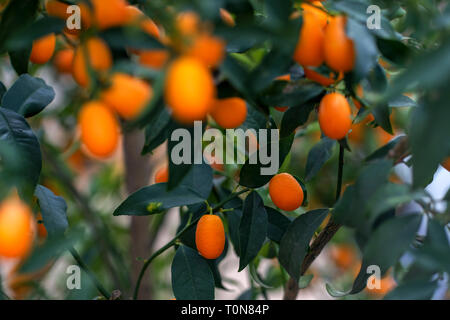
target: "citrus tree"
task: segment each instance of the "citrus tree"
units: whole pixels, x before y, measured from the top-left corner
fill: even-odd
[[[234,272],[248,272],[250,287],[238,296],[243,299],[269,298],[271,292],[282,290],[284,299],[296,299],[299,292],[319,281],[321,290],[334,297],[349,298],[431,299],[440,287],[447,288],[450,265],[448,193],[436,198],[427,187],[436,175],[450,170],[450,80],[450,5],[445,0],[343,0],[311,1],[289,0],[150,1],[102,0],[0,0],[0,81],[0,261],[3,267],[0,298],[136,299],[141,298],[214,299],[217,292],[233,287],[219,264],[233,255],[239,257]],[[62,259],[82,269],[83,290],[71,291],[64,272],[54,272]],[[327,251],[345,277],[319,272],[312,263]],[[219,144],[234,129],[247,130],[246,143]],[[176,230],[166,231],[168,213],[178,207],[179,223]],[[42,279],[50,273],[60,282],[52,289],[42,287]],[[275,171],[266,170],[270,164],[261,153],[279,162]],[[212,141],[217,148],[203,157],[201,151],[211,150]],[[232,160],[219,156],[232,151]]]

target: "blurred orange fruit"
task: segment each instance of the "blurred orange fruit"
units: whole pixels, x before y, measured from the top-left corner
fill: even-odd
[[[236,97],[230,97],[232,98],[218,99],[215,101],[212,109],[211,114],[214,119],[221,127],[226,129],[237,128],[245,122],[247,114],[247,109],[246,102],[242,98]]]
[[[142,29],[143,30],[150,35],[156,38],[160,38],[160,32],[158,27],[154,22],[153,20],[148,17],[140,10],[137,7],[130,5],[126,7],[126,23],[131,24],[135,23],[139,25]]]
[[[191,124],[196,120],[203,120],[210,110],[214,102],[216,91],[213,78],[210,72],[206,66],[198,60],[191,57],[180,57],[171,64],[167,73],[164,93],[166,102],[171,109],[173,113],[174,118],[178,121],[185,124]]]
[[[221,63],[224,57],[225,53],[225,42],[221,39],[217,37],[210,35],[206,33],[202,33],[202,34],[195,36],[190,44],[185,51],[186,55],[196,58],[202,62],[209,67],[215,67]]]
[[[346,17],[342,16],[331,17],[328,25],[325,29],[324,44],[324,57],[327,65],[336,71],[348,72],[348,71],[352,70],[355,62],[355,52],[353,40],[348,37],[345,30],[346,22]]]
[[[41,239],[45,239],[47,236],[47,231],[43,223],[43,221],[42,214],[39,212],[36,218],[37,222],[37,228],[38,238]]]
[[[38,39],[33,42],[32,49],[30,55],[30,62],[37,64],[44,64],[50,60],[53,55],[55,48],[56,43],[56,39],[55,34],[52,33]]]
[[[105,158],[113,154],[118,147],[120,130],[118,122],[112,110],[103,103],[96,101],[91,101],[82,106],[79,117],[79,122],[81,133],[81,140],[84,146],[95,156],[101,158]]]
[[[75,53],[74,49],[70,48],[66,48],[61,50],[57,52],[56,53],[54,57],[53,62],[57,70],[61,73],[71,73],[72,69],[73,61]]]
[[[191,36],[199,32],[200,28],[200,19],[196,12],[190,11],[180,13],[177,17],[176,22],[176,26],[178,31],[181,34],[185,36]]]
[[[33,240],[33,231],[34,217],[29,206],[20,199],[16,192],[3,200],[0,204],[0,256],[7,258],[23,258],[28,254],[32,246]]]
[[[155,69],[160,69],[166,64],[169,59],[170,56],[168,51],[164,49],[157,49],[153,50],[143,50],[139,52],[139,63],[145,66]]]
[[[112,77],[111,82],[111,86],[101,93],[101,100],[111,106],[123,119],[132,119],[137,117],[147,105],[151,99],[153,94],[153,90],[149,84],[142,80],[123,73],[115,73]]]
[[[112,55],[106,43],[102,39],[95,37],[87,39],[87,42],[77,47],[74,58],[72,71],[74,78],[79,85],[86,88],[90,82],[87,62],[94,71],[106,71],[112,66]],[[86,54],[87,52],[88,59],[86,59]]]
[[[124,0],[90,0],[92,4],[94,15],[95,23],[99,29],[105,29],[113,27],[118,26],[124,25],[127,21],[128,17],[127,11],[127,7],[128,3]]]
[[[332,247],[331,252],[331,256],[336,265],[340,268],[345,270],[349,270],[351,268],[355,265],[357,261],[355,249],[352,246],[343,244],[345,245],[336,245]]]
[[[298,63],[305,66],[320,66],[324,60],[324,29],[320,21],[316,19],[316,14],[311,13],[304,14],[303,24],[301,28],[298,41],[294,53],[294,60]]]

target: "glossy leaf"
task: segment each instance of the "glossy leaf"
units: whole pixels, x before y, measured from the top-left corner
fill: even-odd
[[[240,260],[239,265],[239,271],[242,271],[258,254],[266,238],[268,221],[266,209],[265,210],[263,201],[257,192],[252,192],[247,197],[244,202],[243,212],[239,227]]]
[[[336,141],[325,137],[311,149],[308,155],[305,172],[305,180],[308,181],[312,179],[319,171],[326,161],[328,161],[332,155],[333,148]]]
[[[301,266],[309,248],[309,244],[312,237],[317,229],[326,217],[329,211],[328,209],[316,209],[303,214],[296,218],[288,228],[280,241],[280,247],[279,258],[280,264],[284,267],[291,277],[295,279],[298,282],[300,278]]]
[[[114,211],[114,215],[147,215],[160,213],[170,208],[184,205],[188,205],[202,202],[208,198],[212,188],[212,170],[209,165],[203,164],[201,165],[194,165],[189,173],[182,181],[177,188],[169,191],[167,189],[166,183],[161,183],[142,188],[131,195]]]
[[[177,250],[174,258],[172,264],[171,272],[172,276],[172,286],[175,297],[178,300],[210,300],[214,299],[214,279],[213,274],[206,260],[201,257],[197,252],[190,248],[185,246],[180,246]]]
[[[35,192],[35,196],[37,197],[42,216],[43,223],[48,233],[49,238],[52,237],[57,236],[64,233],[68,227],[67,215],[66,213],[67,209],[67,205],[65,201],[62,197],[54,195],[52,191],[41,185],[37,185]]]
[[[42,111],[45,107],[51,103],[55,97],[55,92],[52,87],[48,86],[43,79],[33,77],[27,74],[23,74],[18,79],[4,95],[1,102],[2,107],[8,109],[12,110],[26,117],[31,117]]]

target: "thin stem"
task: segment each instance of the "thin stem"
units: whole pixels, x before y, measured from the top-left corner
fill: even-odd
[[[182,236],[191,226],[196,224],[200,218],[200,217],[191,222],[190,221],[192,217],[191,215],[189,219],[184,228],[177,233],[174,238],[172,238],[169,242],[154,253],[147,259],[142,268],[139,275],[133,295],[133,299],[136,300],[138,296],[142,280],[146,270],[154,259],[176,244],[178,238]],[[220,210],[222,206],[233,199],[241,194],[246,192],[251,189],[246,188],[238,192],[233,193],[228,197],[212,208],[212,212],[216,212]]]
[[[200,218],[198,218],[191,222],[192,223],[187,223],[185,227],[177,233],[175,237],[171,239],[168,243],[151,255],[149,259],[147,259],[142,268],[138,277],[138,278],[134,292],[133,299],[136,300],[138,296],[142,280],[146,270],[154,259],[176,244],[177,239],[183,235],[189,228],[197,222]]]
[[[302,263],[300,272],[300,276],[304,275],[305,273],[314,261],[320,254],[323,249],[326,245],[333,237],[339,229],[340,229],[341,225],[334,222],[332,217],[329,222],[312,243],[309,251]],[[342,187],[342,183],[344,160],[344,153],[345,149],[340,145],[339,154],[339,160],[337,181],[336,194],[336,202],[339,200],[341,192]],[[297,296],[299,289],[298,283],[292,278],[290,278],[287,283],[284,294],[284,300],[295,300]]]
[[[343,167],[344,163],[344,154],[345,150],[343,146],[341,145],[340,144],[339,153],[339,157],[338,174],[337,181],[336,196],[336,200],[337,202],[340,197],[340,196],[342,188]]]
[[[109,299],[111,295],[108,292],[100,282],[97,278],[87,266],[84,262],[81,257],[78,253],[74,247],[70,248],[70,252],[73,257],[77,263],[86,273],[90,278],[98,290],[101,294],[103,296],[107,299]]]

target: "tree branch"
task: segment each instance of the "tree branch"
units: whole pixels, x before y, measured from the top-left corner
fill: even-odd
[[[325,246],[333,237],[342,225],[333,222],[332,217],[323,230],[319,234],[310,246],[310,250],[303,260],[301,268],[300,276],[303,276],[317,257],[319,256]],[[336,203],[340,196],[342,188],[342,182],[344,159],[344,152],[345,150],[342,145],[340,145],[339,154],[339,159],[338,172],[336,192]],[[286,284],[283,300],[295,300],[298,294],[299,288],[298,283],[291,277]]]

